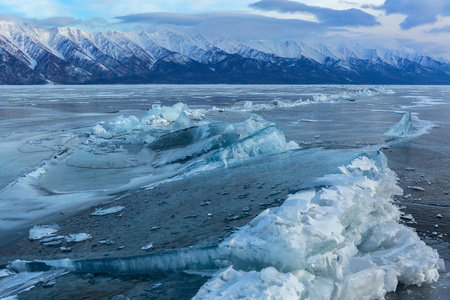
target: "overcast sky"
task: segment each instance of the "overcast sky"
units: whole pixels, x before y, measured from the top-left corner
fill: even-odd
[[[368,44],[375,43],[391,46],[400,45],[437,56],[441,56],[450,59],[450,0],[299,0],[266,0],[256,1],[234,0],[137,0],[113,1],[109,0],[0,0],[0,19],[20,20],[41,26],[76,27],[92,31],[105,31],[109,30],[130,31],[134,30],[151,32],[163,28],[169,28],[185,32],[207,34],[218,34],[250,39],[265,40],[300,40],[308,42],[328,42],[350,40]]]

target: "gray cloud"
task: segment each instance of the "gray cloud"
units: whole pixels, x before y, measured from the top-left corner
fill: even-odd
[[[153,31],[163,26],[195,33],[208,34],[221,34],[244,38],[255,39],[294,39],[307,38],[313,35],[323,35],[330,31],[329,27],[317,23],[294,19],[279,19],[259,15],[236,12],[215,12],[198,14],[166,13],[149,13],[137,14],[115,17],[120,20],[119,24],[129,24],[134,23],[139,30]],[[331,29],[331,31],[337,31],[337,29]]]
[[[252,8],[265,11],[276,11],[284,13],[293,13],[297,12],[310,13],[316,16],[321,23],[328,26],[337,27],[347,27],[370,26],[381,25],[374,16],[363,11],[355,8],[344,10],[336,10],[315,6],[311,6],[294,1],[284,0],[264,0],[248,5]]]
[[[383,5],[376,7],[371,7],[373,8],[385,10],[386,14],[402,14],[407,16],[405,20],[400,25],[402,29],[407,30],[425,24],[432,24],[436,22],[438,16],[450,16],[450,2],[446,0],[386,0]]]

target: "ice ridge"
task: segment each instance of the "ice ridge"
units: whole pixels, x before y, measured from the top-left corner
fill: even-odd
[[[341,168],[341,174],[328,175],[316,181],[318,188],[302,191],[289,196],[281,207],[267,209],[219,246],[222,252],[230,254],[232,266],[219,272],[202,287],[194,299],[233,299],[237,298],[256,299],[264,298],[317,299],[382,299],[387,292],[395,291],[398,283],[419,285],[436,281],[438,277],[438,253],[424,244],[413,230],[399,223],[400,212],[391,202],[391,196],[403,193],[396,183],[398,177],[387,167],[386,158],[382,153],[360,156],[347,166]],[[246,285],[258,288],[245,289]]]

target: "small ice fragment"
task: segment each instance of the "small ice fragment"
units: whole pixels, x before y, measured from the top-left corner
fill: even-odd
[[[43,237],[48,236],[56,232],[60,229],[59,225],[55,224],[51,224],[47,225],[37,225],[30,229],[29,234],[29,239],[32,240],[37,240],[42,238]]]
[[[60,250],[63,252],[70,252],[71,251],[71,247],[60,247]]]
[[[411,167],[407,167],[406,170],[409,171],[415,171],[415,168]]]
[[[252,106],[252,101],[245,101],[245,102],[242,108],[244,110],[250,110]]]
[[[196,218],[199,216],[197,215],[191,215],[184,217],[184,219]]]
[[[409,186],[406,188],[416,191],[425,191],[425,189],[421,187],[415,186]]]
[[[156,226],[154,226],[149,229],[151,230],[153,231],[154,230],[160,229],[160,227]]]
[[[148,250],[152,248],[153,246],[153,242],[152,242],[148,244],[147,245],[142,247],[141,249],[144,250]]]
[[[199,204],[202,206],[205,206],[211,204],[211,201],[207,200],[208,201],[205,201]]]
[[[212,217],[214,215],[212,213],[208,213],[207,215],[208,217]]]
[[[62,239],[65,237],[63,236],[59,235],[61,236],[53,236],[46,238],[41,239],[40,242],[42,243],[46,243]]]
[[[244,212],[249,212],[250,210],[250,208],[248,207],[246,207],[241,210]]]
[[[442,218],[444,217],[440,214],[438,214],[437,213],[436,218]]]
[[[438,234],[438,232],[432,232],[432,235],[437,236]]]
[[[437,228],[440,226],[437,224],[435,224],[434,227]]]
[[[120,250],[125,248],[125,246],[120,246],[116,249]]]
[[[116,242],[110,239],[106,239],[104,240],[100,240],[99,242],[100,244],[111,245],[115,243]]]
[[[62,244],[62,241],[60,240],[55,240],[57,241],[45,242],[47,243],[42,243],[42,245],[47,246],[58,246]]]
[[[410,221],[414,220],[413,216],[410,214],[405,215],[401,216],[402,219]]]
[[[66,241],[69,242],[80,242],[85,241],[92,238],[93,237],[89,234],[85,233],[80,233],[76,234],[69,234],[69,236],[65,236]]]
[[[116,207],[105,208],[107,209],[99,208],[97,209],[92,213],[89,215],[96,216],[101,216],[110,214],[119,212],[123,210],[125,208],[122,206],[114,206]]]
[[[46,287],[45,288],[49,287],[53,287],[56,283],[56,282],[55,280],[51,280],[51,281],[46,282],[42,284],[42,287]]]

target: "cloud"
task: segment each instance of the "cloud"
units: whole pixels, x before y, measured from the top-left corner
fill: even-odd
[[[59,27],[78,26],[82,25],[88,27],[93,27],[110,24],[107,21],[101,18],[94,18],[89,20],[85,20],[72,17],[63,16],[51,17],[43,19],[30,18],[26,18],[20,17],[16,15],[10,14],[0,14],[0,20],[6,20],[25,23],[34,25],[42,27]]]
[[[146,13],[121,16],[115,18],[120,20],[119,24],[135,24],[140,30],[153,31],[163,26],[190,32],[204,34],[220,34],[243,38],[254,39],[306,39],[312,36],[323,36],[330,31],[329,27],[323,25],[318,23],[295,19],[279,19],[255,14],[229,11],[193,14],[177,13]],[[337,29],[332,29],[331,31],[337,31]]]
[[[450,25],[445,26],[440,28],[433,28],[427,31],[427,33],[450,33]]]
[[[293,13],[298,12],[309,13],[315,15],[319,22],[325,25],[335,27],[348,27],[371,26],[381,25],[374,16],[363,11],[355,8],[344,10],[337,10],[315,6],[311,6],[294,1],[284,0],[263,0],[249,5],[249,7],[259,10],[268,11],[275,11],[283,13]]]
[[[405,20],[400,25],[402,29],[407,30],[425,24],[433,24],[438,20],[438,16],[450,16],[450,2],[446,0],[386,0],[383,5],[376,7],[371,7],[378,9],[385,10],[386,14],[402,14],[407,16]]]

